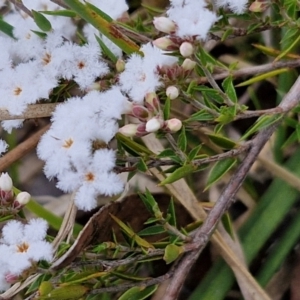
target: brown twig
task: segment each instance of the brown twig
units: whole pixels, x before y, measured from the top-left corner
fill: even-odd
[[[216,80],[221,80],[229,76],[233,76],[233,78],[238,78],[246,76],[257,75],[275,70],[283,68],[296,68],[300,66],[300,59],[296,59],[298,60],[281,61],[257,66],[249,67],[234,71],[228,71],[217,74],[212,75],[212,77]],[[202,77],[196,82],[199,84],[203,84],[208,82],[208,80],[206,77]]]
[[[63,1],[59,0],[49,0],[52,2],[66,9],[70,9]]]
[[[0,121],[7,120],[26,119],[30,119],[46,117],[50,117],[58,104],[56,103],[50,103],[48,104],[35,104],[29,105],[24,113],[20,115],[11,115],[7,110],[1,109],[0,110]]]
[[[174,272],[174,276],[167,289],[164,300],[173,300],[177,299],[186,277],[198,257],[206,245],[214,231],[222,216],[234,201],[235,196],[264,145],[269,139],[280,123],[282,121],[278,121],[269,127],[262,130],[253,138],[251,147],[249,152],[224,189],[217,202],[208,215],[202,226],[194,232],[194,241],[198,243],[198,249],[184,255],[182,259],[178,263]],[[283,100],[279,106],[286,112],[296,106],[300,100],[300,76]]]
[[[27,14],[31,17],[33,18],[33,14],[32,13],[22,2],[23,1],[13,0],[8,0],[13,4],[17,7],[17,8],[21,10]]]
[[[138,286],[143,287],[151,286],[152,285],[159,284],[173,276],[173,271],[170,271],[164,275],[154,278],[142,281],[143,282],[136,282],[121,284],[114,286],[101,288],[99,289],[94,289],[88,293],[92,295],[105,293],[110,292],[119,292],[127,290],[130,288]]]
[[[47,125],[39,130],[39,131],[35,133],[26,140],[17,146],[2,157],[0,159],[0,172],[2,172],[7,168],[13,163],[28,153],[33,149],[34,149],[39,141],[41,136],[49,129],[50,125]]]

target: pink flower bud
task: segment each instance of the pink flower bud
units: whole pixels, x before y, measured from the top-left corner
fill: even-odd
[[[179,50],[181,54],[183,57],[187,57],[191,56],[194,52],[194,47],[191,43],[187,42],[183,42],[180,47]]]
[[[165,122],[164,128],[168,131],[173,132],[173,133],[179,131],[182,127],[182,123],[179,119],[173,118],[174,119],[170,119],[166,121]]]
[[[173,86],[169,86],[166,90],[166,95],[172,100],[177,98],[179,94],[179,91],[177,87]]]
[[[173,21],[168,18],[164,17],[155,17],[153,21],[153,23],[156,29],[160,31],[168,34],[171,33],[175,32],[176,26],[176,25]]]
[[[153,41],[153,44],[157,47],[162,50],[175,50],[173,49],[177,47],[176,46],[169,38],[165,37],[160,37],[162,38],[159,38]]]
[[[130,137],[132,137],[136,135],[137,131],[138,124],[128,124],[124,126],[120,128],[119,127],[119,132],[125,136]]]
[[[161,119],[155,118],[153,118],[149,120],[146,124],[146,130],[148,133],[153,132],[155,132],[159,130],[163,125],[163,121]]]
[[[14,208],[20,208],[26,205],[29,201],[31,197],[31,195],[27,192],[21,192],[16,196],[15,200],[13,204]]]
[[[125,69],[125,61],[121,59],[118,59],[116,63],[116,69],[118,73],[120,73],[124,71]]]
[[[264,12],[270,5],[270,1],[268,0],[258,0],[254,1],[251,5],[250,4],[249,11],[256,12]]]
[[[13,187],[13,183],[11,177],[7,174],[9,173],[2,173],[0,177],[0,190],[7,192],[11,191]]]
[[[146,105],[150,112],[154,112],[158,113],[160,110],[160,102],[155,92],[151,92],[146,94],[145,99]]]
[[[196,62],[193,61],[187,58],[188,59],[185,59],[181,66],[184,70],[188,71],[193,70],[196,65]]]
[[[132,115],[137,118],[141,121],[147,121],[147,120],[149,117],[149,110],[143,106],[139,105],[134,105],[131,112]]]

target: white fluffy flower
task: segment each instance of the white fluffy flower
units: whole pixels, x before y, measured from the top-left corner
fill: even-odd
[[[1,266],[0,283],[3,279],[3,275],[19,275],[31,266],[33,262],[37,262],[41,260],[52,261],[52,248],[51,244],[45,241],[46,234],[48,226],[46,222],[42,219],[32,219],[29,223],[25,225],[18,221],[10,221],[2,228],[2,238],[0,241],[0,260]],[[2,285],[3,288],[3,281]]]
[[[164,52],[149,43],[142,46],[140,50],[144,53],[144,57],[134,54],[130,57],[126,63],[124,71],[120,74],[119,81],[121,88],[124,92],[128,93],[131,99],[137,103],[141,103],[147,93],[153,92],[162,85],[158,71],[158,67],[166,66],[170,66],[176,62],[177,58],[165,55]]]
[[[230,7],[228,8],[234,12],[234,13],[241,14],[246,10],[246,8],[248,1],[246,0],[217,0],[216,3],[217,6],[220,7]]]
[[[200,40],[206,38],[208,32],[211,27],[218,19],[218,18],[214,12],[212,12],[206,8],[206,1],[202,0],[171,0],[171,6],[167,12],[168,17],[177,24],[176,36],[177,35],[182,38],[193,36]]]
[[[5,152],[7,151],[8,145],[4,140],[0,139],[0,155],[1,155]]]

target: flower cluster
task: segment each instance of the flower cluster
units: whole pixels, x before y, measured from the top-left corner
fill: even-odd
[[[0,60],[0,107],[6,109],[13,115],[21,115],[28,105],[49,98],[53,90],[63,82],[75,82],[83,96],[72,97],[58,106],[51,119],[52,125],[50,129],[42,138],[38,147],[38,156],[45,161],[45,174],[49,179],[57,178],[57,187],[68,193],[76,191],[75,202],[80,209],[89,210],[96,206],[96,198],[98,194],[113,195],[122,192],[123,184],[114,170],[116,156],[114,150],[108,149],[108,144],[118,131],[118,122],[124,113],[134,117],[140,123],[128,124],[121,128],[120,132],[128,136],[140,136],[160,130],[167,132],[176,132],[182,127],[181,121],[177,119],[164,120],[159,100],[155,93],[159,90],[165,89],[167,97],[174,100],[181,93],[173,83],[180,77],[191,73],[196,63],[192,61],[195,42],[205,39],[210,28],[219,18],[207,5],[205,0],[172,0],[166,17],[156,18],[153,22],[157,29],[170,35],[153,42],[142,45],[139,53],[133,54],[128,58],[122,60],[122,51],[88,23],[82,27],[87,42],[80,46],[72,40],[77,28],[70,18],[55,16],[47,16],[53,28],[42,38],[36,33],[39,29],[32,18],[12,6],[11,11],[2,18],[14,27],[13,32],[14,39],[1,34],[0,41],[2,52]],[[113,19],[123,18],[128,8],[125,0],[113,0],[108,2],[104,0],[92,0],[91,4],[96,5]],[[37,1],[24,0],[23,4],[30,10],[60,10],[59,6],[48,0]],[[95,35],[101,38],[106,45],[119,59],[116,66],[109,65],[103,58]],[[219,0],[214,4],[218,7],[228,7],[236,12],[242,12],[247,1]],[[22,125],[22,120],[2,121],[2,125],[7,131]],[[185,60],[180,64],[178,58],[165,51],[177,49]],[[106,80],[104,91],[96,91],[98,87],[95,81]],[[6,151],[6,145],[3,141],[0,145],[0,152]]]
[[[25,192],[21,192],[16,196],[14,195],[13,188],[13,183],[11,177],[6,173],[2,173],[0,176],[0,206],[3,211],[3,212],[13,210],[19,210],[23,207],[29,202],[30,198],[31,197],[29,193]]]
[[[145,98],[145,105],[135,104],[133,105],[129,115],[137,119],[140,123],[134,123],[128,124],[119,129],[119,132],[126,136],[130,137],[135,136],[140,137],[148,134],[152,132],[156,132],[161,129],[165,132],[176,132],[181,129],[182,125],[181,121],[177,119],[164,120],[162,111],[160,105],[160,101],[155,93],[148,93]],[[169,94],[174,97],[174,92]],[[177,89],[176,87],[172,87],[173,89]],[[178,97],[178,90],[176,93]]]
[[[34,264],[41,260],[52,261],[52,248],[51,244],[45,241],[47,227],[47,223],[42,219],[32,219],[25,225],[18,221],[10,221],[2,228],[2,237],[0,240],[0,291],[8,289],[10,285],[18,280],[22,273],[34,266]]]

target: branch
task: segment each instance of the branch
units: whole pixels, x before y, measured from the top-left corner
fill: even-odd
[[[4,109],[0,109],[0,121],[6,120],[27,119],[33,119],[38,118],[47,117],[51,116],[53,112],[58,104],[59,103],[51,103],[49,104],[35,104],[29,105],[24,113],[20,115],[10,115],[8,111]]]
[[[21,10],[27,14],[32,18],[33,18],[32,12],[21,2],[23,1],[13,0],[8,0],[13,4],[14,4],[17,8]]]
[[[180,291],[191,268],[206,245],[214,231],[222,216],[234,201],[234,197],[238,191],[261,150],[279,125],[280,120],[269,127],[262,130],[252,140],[252,144],[249,152],[224,189],[221,195],[215,205],[212,209],[201,227],[194,232],[194,241],[198,243],[198,249],[185,254],[177,266],[174,276],[167,289],[164,300],[173,300],[178,298]],[[300,76],[283,100],[279,106],[286,112],[298,105],[300,98]]]
[[[249,67],[234,71],[228,71],[218,74],[212,75],[212,77],[216,80],[221,80],[229,76],[233,76],[233,78],[237,78],[247,76],[253,75],[257,75],[275,70],[283,68],[296,68],[300,66],[300,59],[295,60],[285,61],[281,61],[274,63],[270,63],[262,65],[251,67]],[[203,84],[208,82],[208,78],[204,77],[202,77],[197,80],[198,85],[199,84]]]
[[[63,1],[59,0],[49,0],[52,2],[66,9],[70,9]]]
[[[17,146],[6,154],[0,158],[0,172],[2,172],[7,168],[13,163],[28,153],[33,149],[34,149],[39,141],[41,136],[50,128],[50,125],[47,125],[39,130],[39,131],[35,133],[26,140]]]
[[[145,287],[161,283],[166,280],[170,278],[173,274],[172,270],[171,272],[169,272],[164,275],[154,278],[142,281],[143,282],[136,282],[121,284],[114,286],[101,288],[99,289],[95,289],[91,291],[90,292],[91,295],[100,294],[110,292],[119,292],[127,290],[133,287],[138,287],[136,286]]]

